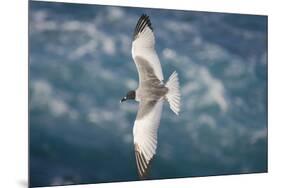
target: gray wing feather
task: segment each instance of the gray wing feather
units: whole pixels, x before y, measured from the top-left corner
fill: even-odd
[[[147,81],[154,82],[155,84],[159,84],[161,83],[159,79],[157,77],[154,72],[154,70],[150,65],[148,61],[139,56],[136,56],[135,58],[135,62],[137,66],[139,77],[140,84],[141,84]]]

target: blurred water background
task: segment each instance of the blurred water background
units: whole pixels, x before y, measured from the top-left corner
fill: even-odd
[[[135,65],[131,57],[131,41],[134,28],[140,15],[144,12],[150,16],[156,37],[156,47],[166,80],[175,69],[179,74],[182,98],[182,110],[179,117],[173,114],[167,104],[164,105],[159,133],[157,154],[152,164],[151,179],[263,172],[267,172],[267,16],[262,16],[182,11],[88,5],[42,2],[30,1],[29,22],[29,127],[30,144],[30,182],[32,186],[39,186],[138,180],[133,145],[132,129],[138,106],[136,102],[128,102],[121,105],[119,101],[128,91],[137,87],[138,77]]]

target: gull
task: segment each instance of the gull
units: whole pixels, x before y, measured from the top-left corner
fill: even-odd
[[[137,89],[128,92],[125,97],[121,99],[120,103],[130,99],[139,102],[139,107],[133,129],[134,144],[138,175],[139,175],[140,179],[145,179],[148,175],[148,171],[152,158],[156,154],[158,129],[164,101],[168,102],[172,111],[178,116],[180,109],[180,94],[178,76],[176,71],[173,72],[165,84],[161,65],[158,56],[155,50],[155,37],[149,16],[143,14],[139,19],[134,30],[132,46],[132,56],[138,71],[139,81],[139,85]]]

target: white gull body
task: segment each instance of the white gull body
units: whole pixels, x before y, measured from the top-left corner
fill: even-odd
[[[150,20],[148,16],[142,15],[139,19],[136,26],[133,38],[132,49],[132,55],[138,71],[139,79],[139,85],[135,93],[135,100],[139,102],[139,107],[136,120],[135,119],[133,130],[136,160],[138,171],[140,178],[146,178],[151,161],[156,152],[157,144],[157,134],[161,116],[163,103],[165,100],[169,102],[171,110],[178,115],[180,108],[180,95],[178,77],[177,73],[175,72],[171,75],[166,84],[164,84],[164,78],[160,62],[157,54],[155,50],[155,39]]]

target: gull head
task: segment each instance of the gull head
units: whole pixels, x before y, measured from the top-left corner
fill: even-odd
[[[136,92],[133,90],[132,90],[128,92],[125,97],[124,97],[120,100],[120,104],[121,103],[127,100],[132,99],[130,100],[135,100]]]

